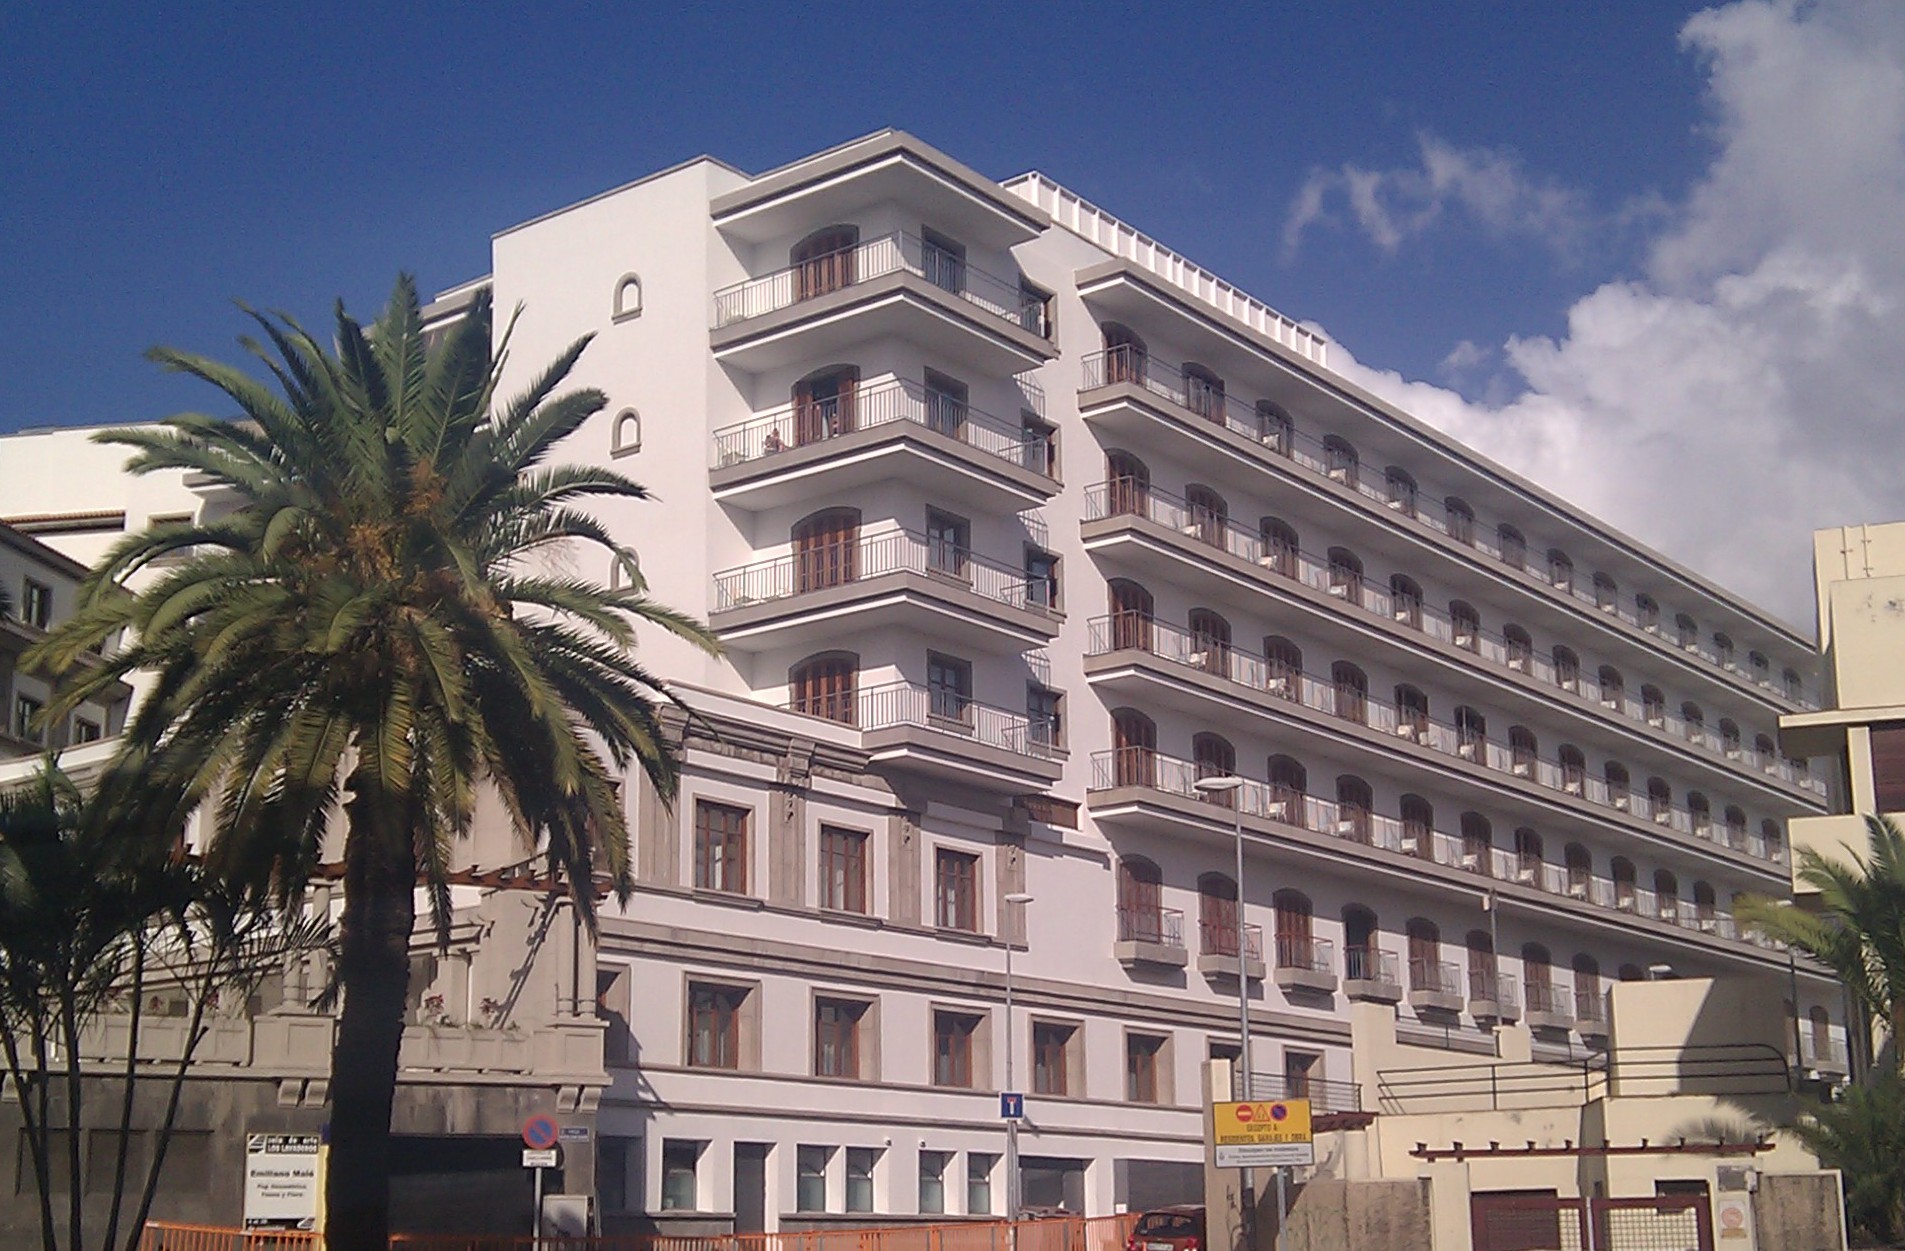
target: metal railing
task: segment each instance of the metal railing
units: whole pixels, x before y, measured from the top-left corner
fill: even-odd
[[[1469,868],[1464,859],[1473,854],[1482,862],[1473,870],[1562,897],[1765,948],[1778,946],[1715,904],[1689,902],[1629,880],[1596,874],[1576,866],[1541,862],[1538,882],[1527,882],[1518,871],[1529,866],[1526,858],[1511,850],[1489,847],[1484,855],[1459,836],[1416,822],[1322,799],[1291,788],[1246,779],[1232,799],[1245,816],[1325,833],[1349,842],[1413,856],[1450,868]],[[1092,755],[1091,791],[1136,787],[1183,798],[1210,802],[1195,786],[1196,779],[1209,773],[1194,763],[1140,747],[1099,751]]]
[[[1836,1038],[1820,1039],[1809,1028],[1800,1033],[1800,1066],[1809,1070],[1849,1073],[1846,1042]]]
[[[1141,516],[1258,567],[1266,573],[1322,591],[1370,615],[1400,623],[1442,642],[1467,650],[1494,665],[1525,674],[1569,694],[1722,759],[1751,766],[1811,794],[1824,795],[1826,785],[1801,764],[1774,753],[1766,753],[1666,710],[1664,704],[1630,696],[1624,687],[1605,686],[1576,664],[1557,663],[1554,657],[1460,619],[1411,596],[1400,595],[1353,568],[1278,541],[1277,537],[1247,528],[1170,493],[1130,480],[1116,480],[1087,487],[1085,521],[1105,520],[1117,516]]]
[[[1331,940],[1291,935],[1277,935],[1275,941],[1276,967],[1280,969],[1294,969],[1320,973],[1334,973],[1334,949]]]
[[[1607,1008],[1606,991],[1597,987],[1592,989],[1577,986],[1574,995],[1574,1016],[1577,1021],[1605,1024],[1607,1020]]]
[[[973,266],[960,256],[909,233],[894,231],[719,290],[714,295],[714,329],[718,329],[901,271],[915,275],[985,311],[1040,336],[1049,337],[1044,298],[1023,290],[1019,284]]]
[[[1396,953],[1366,946],[1351,945],[1345,947],[1345,980],[1373,982],[1393,986],[1401,986],[1400,961]]]
[[[1083,390],[1124,382],[1136,385],[1199,417],[1256,443],[1315,474],[1377,502],[1459,544],[1483,552],[1563,598],[1587,605],[1663,642],[1663,646],[1692,655],[1809,711],[1819,707],[1815,694],[1804,686],[1792,690],[1768,670],[1760,673],[1694,638],[1669,638],[1661,624],[1663,610],[1644,616],[1609,597],[1602,583],[1576,577],[1571,566],[1549,567],[1546,561],[1530,561],[1526,549],[1504,549],[1497,535],[1470,517],[1440,518],[1421,510],[1415,488],[1384,474],[1368,472],[1346,449],[1295,431],[1283,417],[1230,397],[1224,391],[1130,347],[1118,347],[1085,356]]]
[[[1409,989],[1414,992],[1454,995],[1461,994],[1460,969],[1452,962],[1431,961],[1412,958],[1409,962]]]
[[[1234,920],[1210,917],[1199,917],[1200,955],[1233,959],[1237,957],[1238,945],[1237,927]],[[1261,962],[1263,950],[1261,925],[1247,922],[1244,927],[1244,950],[1246,959]]]
[[[1139,942],[1180,949],[1184,948],[1183,911],[1173,908],[1122,903],[1117,905],[1118,942]]]
[[[1234,1098],[1253,1100],[1280,1100],[1304,1098],[1310,1101],[1313,1114],[1332,1114],[1362,1111],[1360,1083],[1300,1075],[1252,1072],[1245,1083],[1242,1074],[1233,1071],[1232,1088]]]
[[[1044,440],[1027,437],[1024,426],[984,412],[956,397],[908,379],[895,379],[854,387],[846,394],[784,405],[713,433],[713,468],[760,460],[800,447],[810,446],[856,432],[903,421],[934,431],[1001,460],[1043,473],[1046,469]]]
[[[1683,834],[1783,864],[1783,844],[1773,849],[1761,838],[1736,846],[1721,834],[1727,828],[1684,808],[1662,803],[1644,791],[1617,788],[1604,777],[1589,775],[1584,763],[1543,758],[1526,747],[1491,739],[1473,723],[1438,721],[1417,708],[1399,706],[1338,682],[1309,674],[1221,639],[1138,614],[1117,614],[1092,619],[1088,624],[1088,656],[1103,656],[1119,650],[1135,650],[1404,739],[1418,746],[1620,812],[1650,815],[1656,823]],[[1493,864],[1470,866],[1493,874]]]
[[[1626,1097],[1671,1097],[1686,1094],[1773,1094],[1791,1089],[1791,1076],[1785,1057],[1775,1048],[1763,1044],[1737,1043],[1660,1047],[1618,1047],[1557,1061],[1511,1061],[1382,1069],[1378,1075],[1378,1107],[1386,1114],[1581,1105],[1611,1093]],[[1550,1007],[1533,1010],[1561,1012]]]
[[[925,728],[1022,755],[1043,758],[1063,757],[1063,750],[1052,738],[1048,725],[1025,714],[982,703],[952,691],[904,681],[896,681],[858,690],[855,701],[856,725],[865,732],[904,726]]]
[[[1530,980],[1525,987],[1525,1000],[1527,1009],[1531,1014],[1538,1013],[1556,1016],[1572,1016],[1572,997],[1568,987],[1550,980],[1540,981]]]
[[[891,530],[830,543],[823,543],[772,559],[714,574],[715,612],[768,602],[893,574],[912,573],[943,579],[990,600],[1034,612],[1045,612],[1042,583],[1038,588],[1023,570],[909,530]]]
[[[1516,975],[1502,971],[1483,968],[1471,968],[1468,973],[1468,997],[1471,1002],[1492,1002],[1505,1012],[1511,1012],[1518,1007]]]

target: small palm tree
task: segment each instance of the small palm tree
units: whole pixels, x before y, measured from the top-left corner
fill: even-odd
[[[113,679],[144,669],[152,681],[104,785],[144,793],[149,839],[168,838],[184,814],[211,800],[207,862],[217,873],[289,895],[303,890],[333,814],[346,817],[338,971],[342,1002],[333,1061],[327,1224],[334,1251],[382,1251],[386,1237],[389,1128],[419,886],[442,940],[447,942],[452,845],[468,829],[479,784],[498,792],[524,841],[565,878],[580,915],[593,926],[597,864],[624,900],[633,883],[617,773],[637,761],[665,800],[675,795],[679,764],[659,722],[666,687],[632,657],[637,625],[654,626],[713,651],[705,628],[648,598],[632,555],[577,503],[595,497],[647,500],[645,489],[606,468],[545,466],[556,446],[606,404],[599,390],[555,394],[589,341],[576,341],[512,400],[498,401],[507,347],[492,351],[489,292],[441,339],[424,335],[414,283],[402,277],[382,317],[367,330],[337,307],[334,351],[285,317],[253,314],[270,346],[245,340],[276,386],[207,359],[155,348],[156,362],[212,384],[242,411],[240,422],[189,414],[98,438],[137,449],[130,471],[187,470],[237,504],[216,520],[158,524],[119,543],[89,576],[80,610],[39,651],[44,663],[77,673],[59,702],[69,708]],[[575,543],[609,550],[629,572],[631,586],[613,590],[562,572],[549,556]],[[71,666],[81,651],[123,627],[137,642],[87,674]],[[155,575],[136,595],[121,588],[142,569]]]
[[[1849,862],[1806,848],[1799,850],[1798,878],[1819,893],[1819,911],[1805,910],[1763,899],[1742,901],[1740,918],[1832,969],[1864,1010],[1887,1024],[1896,1052],[1905,1060],[1905,836],[1890,817],[1867,816],[1869,854],[1850,853]]]
[[[1823,1106],[1793,1128],[1797,1137],[1825,1166],[1842,1170],[1847,1221],[1856,1245],[1894,1246],[1905,1233],[1905,1076],[1891,1069],[1874,1074],[1869,1082],[1847,1088],[1838,1102]]]

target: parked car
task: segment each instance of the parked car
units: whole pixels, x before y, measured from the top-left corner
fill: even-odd
[[[1127,1240],[1126,1251],[1202,1251],[1207,1231],[1204,1206],[1185,1204],[1164,1207],[1144,1212]]]

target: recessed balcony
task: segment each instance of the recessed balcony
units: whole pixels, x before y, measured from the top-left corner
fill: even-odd
[[[1238,977],[1240,965],[1244,974],[1251,980],[1262,980],[1266,972],[1263,956],[1263,938],[1261,926],[1253,923],[1243,925],[1242,961],[1239,960],[1239,938],[1235,924],[1208,923],[1200,922],[1200,949],[1197,964],[1197,971],[1209,978],[1234,980]]]
[[[1576,1021],[1575,1004],[1568,988],[1548,983],[1530,981],[1526,988],[1526,1022],[1531,1029],[1554,1031],[1572,1031]]]
[[[1044,434],[1028,432],[1022,422],[994,416],[912,380],[896,379],[852,388],[847,394],[790,404],[714,432],[710,481],[716,501],[756,511],[809,499],[842,498],[860,488],[883,482],[902,482],[927,498],[960,499],[979,512],[1012,513],[1047,502],[1061,489],[1052,474],[1051,449]]]
[[[1511,1021],[1519,1018],[1520,1012],[1515,975],[1479,968],[1473,968],[1469,971],[1468,1012],[1478,1021]]]
[[[913,235],[898,231],[825,253],[715,292],[711,342],[716,360],[752,372],[841,358],[849,347],[876,338],[897,337],[929,349],[933,354],[987,376],[1008,376],[1055,359],[1044,296],[967,263],[964,258]]]
[[[1182,910],[1138,903],[1121,902],[1117,909],[1118,938],[1114,947],[1114,957],[1127,968],[1183,969],[1189,962],[1184,936],[1184,915]]]
[[[1399,959],[1395,953],[1364,945],[1348,945],[1345,950],[1345,977],[1343,987],[1346,997],[1352,1000],[1374,1002],[1394,1005],[1401,1001],[1403,993]]]
[[[1019,794],[1045,790],[1060,779],[1067,752],[1054,738],[1052,726],[1020,713],[987,705],[950,690],[900,680],[826,698],[820,707],[788,704],[790,711],[824,714],[826,719],[858,727],[862,746],[873,764],[891,763],[998,794]]]
[[[1283,991],[1316,994],[1333,994],[1338,983],[1334,964],[1333,945],[1330,941],[1305,936],[1282,934],[1275,937],[1275,982]]]
[[[1829,1079],[1846,1077],[1850,1070],[1845,1042],[1837,1038],[1821,1037],[1811,1029],[1800,1035],[1800,1066],[1810,1076]]]
[[[1465,1004],[1458,966],[1453,963],[1421,960],[1410,960],[1408,1002],[1416,1010],[1456,1014],[1460,1013]]]
[[[728,648],[744,651],[806,647],[891,626],[964,651],[1014,653],[1047,645],[1056,637],[1063,616],[1044,602],[1045,582],[1028,578],[1025,569],[990,560],[909,531],[898,530],[843,538],[780,557],[715,574],[711,625]]]
[[[1606,996],[1598,990],[1577,989],[1574,996],[1575,1009],[1573,1026],[1576,1032],[1587,1040],[1608,1038],[1610,1032]]]

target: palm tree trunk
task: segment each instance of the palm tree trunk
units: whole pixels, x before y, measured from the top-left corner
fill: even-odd
[[[350,804],[350,826],[345,854],[345,905],[340,925],[340,981],[343,997],[332,1063],[329,1161],[326,1194],[326,1232],[329,1251],[387,1251],[390,1128],[409,974],[409,947],[415,919],[415,854],[399,805],[361,786]]]

